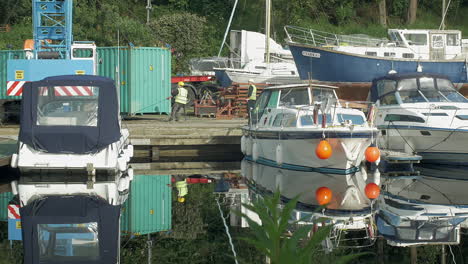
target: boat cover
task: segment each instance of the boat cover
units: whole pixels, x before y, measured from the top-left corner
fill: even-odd
[[[377,83],[380,81],[385,80],[389,80],[398,81],[403,79],[416,78],[426,77],[435,78],[448,79],[448,77],[444,75],[431,73],[414,72],[410,73],[405,73],[389,74],[382,77],[377,78],[373,79],[372,84],[370,91],[370,98],[369,98],[372,102],[376,102],[379,98],[391,91],[386,90],[382,92],[379,93],[379,91],[377,87]],[[395,86],[395,92],[396,90],[396,86]]]
[[[94,196],[78,195],[74,196],[50,196],[36,200],[26,206],[20,208],[25,264],[50,264],[61,263],[76,264],[80,263],[99,264],[117,263],[119,248],[119,224],[120,206],[109,205],[105,200]]]
[[[21,110],[21,116],[19,140],[36,150],[52,153],[68,153],[77,154],[96,153],[120,139],[119,109],[117,92],[113,80],[109,78],[89,75],[66,75],[49,77],[39,81],[27,83],[24,88]],[[38,122],[44,109],[40,109],[43,102],[54,103],[57,111],[57,103],[64,108],[53,117],[48,117],[49,123],[45,125]],[[78,106],[71,106],[80,99],[89,101],[96,100],[95,104],[91,107],[95,114],[95,123],[91,125],[81,122],[76,122],[82,115],[84,121],[89,119],[85,115],[91,113],[83,111],[84,107]],[[60,94],[56,87],[65,89],[69,87],[77,87],[86,92],[92,93],[89,87],[93,87],[94,91],[98,91],[98,96],[77,96],[76,92],[60,91],[65,94]],[[61,120],[76,120],[72,123],[60,123]],[[48,89],[47,91],[40,89]],[[50,122],[53,118],[54,122]]]

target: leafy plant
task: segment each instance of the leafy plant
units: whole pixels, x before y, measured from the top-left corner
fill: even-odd
[[[260,220],[261,224],[257,223],[255,220],[243,213],[236,212],[247,220],[254,236],[242,238],[247,242],[252,245],[269,258],[272,264],[287,264],[291,263],[304,264],[315,263],[322,253],[319,247],[322,241],[326,239],[333,227],[332,225],[328,225],[319,229],[310,239],[308,235],[313,226],[309,225],[304,225],[295,230],[289,237],[285,236],[289,231],[291,226],[297,224],[299,221],[290,222],[290,218],[296,206],[299,196],[297,196],[291,200],[281,209],[279,208],[280,200],[280,194],[277,190],[273,195],[254,201],[252,205],[248,204],[243,204],[244,207],[257,214]],[[367,253],[360,253],[341,257],[333,262],[335,263],[344,263]]]

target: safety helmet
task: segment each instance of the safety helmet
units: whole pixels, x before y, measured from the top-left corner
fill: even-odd
[[[178,197],[178,202],[180,203],[184,203],[185,202],[185,198],[183,197]]]
[[[253,83],[255,81],[253,79],[249,79],[248,82]]]
[[[183,81],[179,81],[178,84],[180,86],[184,86],[184,82]]]

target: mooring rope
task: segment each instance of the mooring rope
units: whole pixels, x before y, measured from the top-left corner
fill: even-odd
[[[232,241],[232,238],[230,234],[229,229],[227,225],[219,202],[217,198],[216,200],[220,214],[221,218],[222,218],[226,233],[229,239],[229,241],[231,248],[232,252],[234,256],[235,263],[238,264],[237,257],[237,256],[234,245]]]

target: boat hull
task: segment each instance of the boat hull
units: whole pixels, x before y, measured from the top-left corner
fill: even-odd
[[[290,43],[289,46],[295,61],[301,80],[307,80],[311,78],[315,80],[334,83],[370,83],[375,78],[383,76],[387,74],[392,70],[399,72],[416,72],[419,64],[422,68],[423,72],[436,73],[447,75],[452,82],[457,83],[467,83],[468,76],[466,68],[466,62],[463,60],[451,61],[445,60],[437,61],[381,58],[361,55],[357,55],[328,49],[308,46],[300,44]],[[346,97],[341,99],[347,99]]]
[[[423,157],[422,163],[449,165],[468,165],[468,153],[465,146],[462,142],[468,142],[468,129],[448,129],[428,127],[422,127],[398,126],[392,125],[392,127],[382,126],[378,128],[385,131],[385,135],[380,138],[380,145],[387,149],[405,152],[414,152]]]
[[[321,130],[309,131],[270,131],[248,130],[244,130],[244,135],[250,138],[252,145],[252,150],[253,156],[247,157],[261,164],[291,170],[323,173],[347,175],[359,171],[359,167],[362,160],[364,151],[371,143],[372,133],[376,136],[376,131],[358,132],[325,132],[328,141],[332,148],[332,156],[327,159],[321,159],[316,156],[315,151],[317,146],[322,139],[323,133]],[[277,155],[278,150],[279,145],[282,153]],[[281,155],[281,159],[277,156]]]

